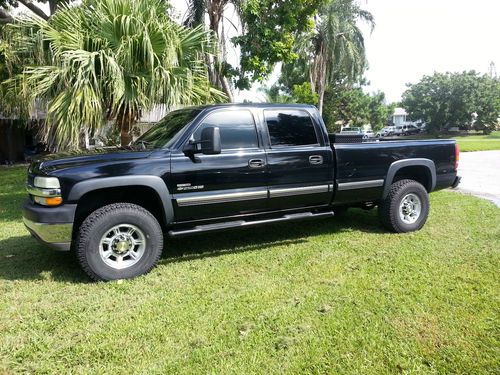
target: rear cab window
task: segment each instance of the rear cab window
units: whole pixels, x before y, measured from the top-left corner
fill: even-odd
[[[317,145],[319,144],[317,132],[311,117],[307,111],[295,109],[279,109],[277,110],[264,110],[264,117],[268,132],[271,147],[285,147],[296,146]]]

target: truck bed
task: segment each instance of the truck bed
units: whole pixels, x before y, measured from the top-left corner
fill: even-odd
[[[389,177],[389,168],[396,162],[406,160],[426,160],[432,162],[435,167],[435,183],[431,185],[432,176],[428,176],[424,168],[408,165],[399,173],[405,173],[414,178],[416,176],[426,182],[425,186],[430,191],[450,187],[456,178],[455,163],[455,140],[398,140],[396,141],[366,141],[354,143],[331,143],[336,163],[335,178],[337,182],[337,189],[334,201],[344,203],[374,199],[379,199],[383,193],[383,181]],[[372,181],[372,187],[366,187],[366,181]]]

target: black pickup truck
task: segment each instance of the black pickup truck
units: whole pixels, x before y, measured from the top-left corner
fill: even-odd
[[[189,108],[173,111],[128,147],[76,156],[61,156],[34,162],[29,167],[27,185],[29,196],[23,211],[24,223],[33,236],[59,250],[74,250],[82,267],[89,276],[97,281],[130,278],[150,271],[161,256],[165,232],[172,237],[293,220],[330,217],[348,207],[378,208],[382,224],[393,232],[407,232],[420,229],[426,221],[429,210],[428,193],[459,184],[457,175],[458,149],[454,140],[398,141],[343,143],[328,133],[316,107],[305,105],[233,104]]]

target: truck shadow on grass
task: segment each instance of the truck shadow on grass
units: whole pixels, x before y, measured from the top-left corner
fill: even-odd
[[[259,251],[271,246],[294,244],[307,242],[309,237],[332,234],[343,232],[386,233],[385,229],[381,226],[375,213],[377,211],[368,212],[358,209],[351,209],[348,213],[334,218],[278,223],[250,228],[195,235],[183,238],[166,238],[163,258],[160,264],[180,262],[224,255],[230,253],[237,253],[249,251]]]
[[[276,224],[239,230],[226,231],[175,239],[165,237],[165,243],[163,257],[160,261],[159,266],[180,262],[252,251],[264,251],[268,246],[288,245],[306,242],[308,237],[346,232],[385,233],[378,221],[375,212],[365,212],[361,210],[350,210],[347,214],[334,218]],[[86,283],[90,281],[80,268],[73,253],[53,251],[40,244],[30,235],[7,238],[0,241],[0,279],[11,280],[51,280],[65,282]]]

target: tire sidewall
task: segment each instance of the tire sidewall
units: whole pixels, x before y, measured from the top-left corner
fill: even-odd
[[[149,271],[156,262],[162,249],[162,235],[161,228],[155,218],[146,211],[140,211],[123,207],[112,210],[92,221],[88,231],[91,235],[81,240],[78,249],[80,254],[90,271],[97,276],[97,279],[104,280],[111,280],[132,278],[145,273]],[[146,248],[144,254],[138,262],[128,268],[122,269],[115,269],[106,264],[102,259],[99,253],[99,247],[101,238],[113,227],[120,224],[131,224],[139,228],[143,233],[146,239]]]
[[[417,182],[412,182],[402,187],[397,193],[392,202],[391,213],[393,216],[393,220],[399,228],[401,232],[406,232],[415,231],[421,229],[426,222],[429,212],[429,199],[428,194],[424,187]],[[400,216],[400,204],[404,197],[409,194],[415,194],[420,199],[421,205],[421,211],[417,220],[411,224],[405,223]]]

